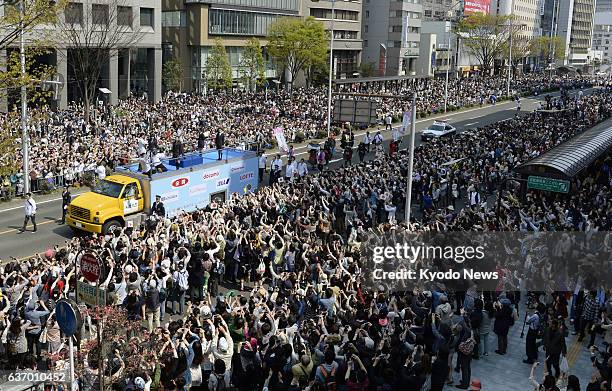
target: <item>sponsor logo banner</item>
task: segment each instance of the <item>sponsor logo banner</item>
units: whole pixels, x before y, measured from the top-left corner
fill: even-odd
[[[207,171],[203,172],[202,177],[203,180],[205,181],[218,178],[220,175],[220,171],[218,170],[209,170],[211,171]]]
[[[254,178],[254,172],[246,172],[248,173],[241,174],[240,177],[240,181],[246,181]]]
[[[207,185],[205,184],[201,184],[197,185],[194,185],[189,188],[189,192],[190,196],[192,196],[205,193],[207,190]]]
[[[177,191],[172,191],[170,192],[164,193],[160,195],[161,197],[161,201],[166,204],[167,204],[178,201],[179,199],[179,192]]]

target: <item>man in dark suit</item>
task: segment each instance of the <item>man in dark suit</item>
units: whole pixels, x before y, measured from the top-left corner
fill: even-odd
[[[68,207],[71,201],[71,194],[68,186],[65,186],[62,195],[62,217],[61,224],[65,224],[65,219],[68,209]]]
[[[161,202],[161,197],[160,195],[156,195],[156,199],[151,208],[151,215],[153,215],[159,218],[165,218],[166,213],[165,211],[165,207],[162,201]]]
[[[218,152],[218,160],[222,160],[223,150],[225,140],[225,136],[222,130],[219,130],[216,135],[215,138],[215,146]]]

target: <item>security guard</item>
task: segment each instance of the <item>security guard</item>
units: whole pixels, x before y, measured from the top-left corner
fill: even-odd
[[[68,207],[71,201],[71,194],[68,186],[65,186],[62,195],[62,217],[61,224],[65,224],[65,219],[68,209]]]
[[[160,195],[156,195],[156,199],[151,208],[151,215],[153,215],[159,218],[165,218],[166,212],[165,213],[165,208]]]

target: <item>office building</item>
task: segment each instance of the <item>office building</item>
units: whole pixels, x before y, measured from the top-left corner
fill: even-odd
[[[512,15],[514,16],[513,23],[516,27],[516,34],[514,35],[521,38],[530,39],[534,37],[540,36],[541,15],[540,14],[541,2],[534,0],[493,0],[491,9],[492,14],[505,16]]]
[[[599,52],[601,57],[600,62],[601,66],[601,70],[608,70],[612,64],[612,9],[609,11],[599,11],[595,12],[594,27],[592,48],[595,54]]]
[[[334,45],[333,49],[334,65],[334,73],[333,78],[352,78],[354,73],[358,72],[363,45],[361,36],[362,8],[362,0],[336,0],[334,5],[335,9],[334,14]],[[303,13],[305,17],[312,16],[317,20],[322,22],[327,30],[331,30],[332,14],[332,0],[321,0],[317,1],[309,0],[303,0]]]
[[[542,34],[545,36],[557,36],[564,40],[565,48],[565,58],[561,61],[557,61],[558,65],[564,65],[576,67],[583,67],[587,65],[589,61],[589,50],[592,44],[595,10],[595,0],[545,0],[543,7],[542,24]]]
[[[242,52],[249,38],[258,37],[264,47],[265,77],[270,78],[277,77],[276,69],[270,57],[265,50],[266,38],[269,26],[281,17],[301,17],[301,0],[162,0],[162,19],[163,30],[162,43],[165,61],[172,58],[178,59],[182,65],[183,81],[181,88],[183,91],[204,92],[205,80],[203,74],[208,55],[217,38],[220,38],[228,53],[234,79],[240,78]]]
[[[596,3],[596,11],[597,13],[602,12],[612,12],[612,0],[597,0]]]
[[[70,2],[61,16],[60,26],[65,21],[77,29],[85,23],[100,20],[99,25],[116,27],[110,34],[117,34],[116,31],[122,31],[123,42],[129,42],[129,47],[122,48],[118,44],[108,56],[108,62],[102,65],[95,97],[90,101],[94,104],[98,99],[115,105],[120,98],[126,98],[131,94],[139,96],[147,96],[150,101],[161,100],[162,68],[161,37],[161,11],[160,4],[153,0],[135,0],[107,1],[101,0],[94,3],[76,0]],[[58,32],[51,36],[54,48],[50,53],[37,57],[37,63],[54,66],[64,83],[50,103],[52,106],[64,109],[70,101],[80,102],[82,93],[78,87],[74,70],[75,60],[73,53],[76,48],[69,42],[62,40],[62,33]],[[47,35],[49,26],[28,33],[36,36]],[[0,56],[9,56],[11,50],[18,50],[18,40],[14,47],[0,53]],[[96,41],[82,38],[83,46],[88,45]],[[0,102],[0,110],[6,110],[6,102]],[[90,27],[83,27],[83,31],[95,31]],[[31,41],[26,34],[25,41]],[[5,11],[1,8],[0,15]],[[117,7],[112,10],[108,7]],[[92,51],[96,47],[90,47]]]
[[[421,21],[422,21],[423,7],[420,0],[397,1],[393,0],[363,0],[363,51],[362,60],[373,65],[378,75],[396,76],[401,75],[417,75],[417,61],[419,57]]]
[[[461,0],[422,0],[423,10],[423,21],[443,21],[448,15],[452,18],[460,17],[462,13]],[[449,14],[449,10],[452,10],[452,14]]]

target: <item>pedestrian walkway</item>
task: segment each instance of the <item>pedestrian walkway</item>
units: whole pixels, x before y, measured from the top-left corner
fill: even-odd
[[[525,338],[520,338],[524,317],[524,305],[521,306],[521,320],[516,322],[510,330],[508,337],[508,353],[502,357],[494,352],[497,348],[497,339],[494,333],[489,334],[489,355],[472,361],[472,377],[481,379],[484,390],[523,391],[533,390],[529,377],[532,365],[521,362],[526,358],[525,349]],[[582,342],[578,342],[578,337],[570,334],[566,339],[568,362],[570,366],[570,374],[578,377],[584,390],[594,370],[590,360],[590,353],[587,349],[588,338]],[[539,365],[535,373],[536,381],[542,382],[545,366],[545,353],[540,346],[538,354]],[[456,382],[460,376],[454,372]]]

